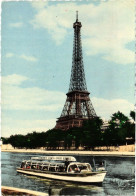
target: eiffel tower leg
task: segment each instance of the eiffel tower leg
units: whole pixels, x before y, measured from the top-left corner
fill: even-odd
[[[81,110],[81,103],[80,94],[78,95],[76,95],[76,113],[79,117],[79,114],[81,116],[82,115]]]
[[[85,101],[87,111],[89,119],[91,117],[96,117],[96,114],[93,108],[91,101]]]
[[[67,114],[68,113],[69,116],[72,106],[73,106],[73,100],[71,100],[68,110]]]
[[[91,113],[88,103],[88,101],[85,101],[86,108],[89,119],[91,117]]]

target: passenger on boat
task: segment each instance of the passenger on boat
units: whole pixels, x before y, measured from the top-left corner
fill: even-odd
[[[67,172],[74,173],[79,173],[80,171],[80,170],[76,165],[72,165],[69,167],[69,171]]]
[[[24,160],[21,164],[21,168],[25,168],[24,167],[26,163]]]
[[[65,165],[65,171],[67,171],[68,166],[70,162],[69,163],[68,158],[66,158]]]
[[[26,166],[27,169],[31,169],[31,167],[29,164],[27,165]]]
[[[102,161],[100,165],[100,166],[104,166],[104,161]]]
[[[68,172],[73,173],[75,173],[72,167],[70,165]]]
[[[79,173],[80,171],[81,170],[77,167],[74,169],[75,173]]]
[[[32,165],[31,168],[32,169],[36,169],[36,165]]]
[[[37,165],[36,169],[40,170],[39,169],[39,165]]]

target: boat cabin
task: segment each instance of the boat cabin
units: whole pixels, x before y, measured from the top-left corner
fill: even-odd
[[[79,173],[92,172],[92,168],[90,164],[88,163],[84,163],[74,162],[76,163],[71,163],[69,164],[67,169],[67,173]]]

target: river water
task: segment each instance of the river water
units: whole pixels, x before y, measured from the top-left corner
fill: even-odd
[[[77,184],[65,182],[36,178],[38,177],[31,177],[26,175],[18,174],[16,171],[16,167],[19,167],[22,160],[26,160],[32,158],[30,157],[38,155],[35,153],[19,153],[5,152],[1,152],[1,174],[2,185],[5,186],[15,187],[20,188],[33,190],[48,193],[50,188],[52,195],[84,195],[99,196],[114,195],[112,196],[118,195],[125,196],[123,195],[134,196],[135,178],[135,157],[126,157],[104,156],[95,156],[95,162],[105,160],[107,167],[107,174],[103,183],[102,187],[91,185],[87,185]],[[85,155],[86,156],[81,156],[77,155],[79,156],[75,156],[78,161],[91,163],[93,166],[93,157]],[[40,156],[44,156],[49,154],[40,154]]]

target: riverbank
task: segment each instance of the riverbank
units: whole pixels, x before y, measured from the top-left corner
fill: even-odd
[[[16,188],[14,187],[2,186],[1,189],[3,195],[20,195],[35,196],[49,196],[47,195],[49,194],[40,192],[24,189]]]
[[[40,153],[45,154],[43,153],[48,154],[54,154],[59,155],[63,154],[68,155],[86,155],[95,156],[93,155],[98,156],[135,156],[135,152],[126,152],[110,151],[74,151],[58,150],[49,150],[33,149],[11,149],[3,150],[3,149],[0,151],[4,152],[8,152],[23,153],[35,153],[42,154]]]

